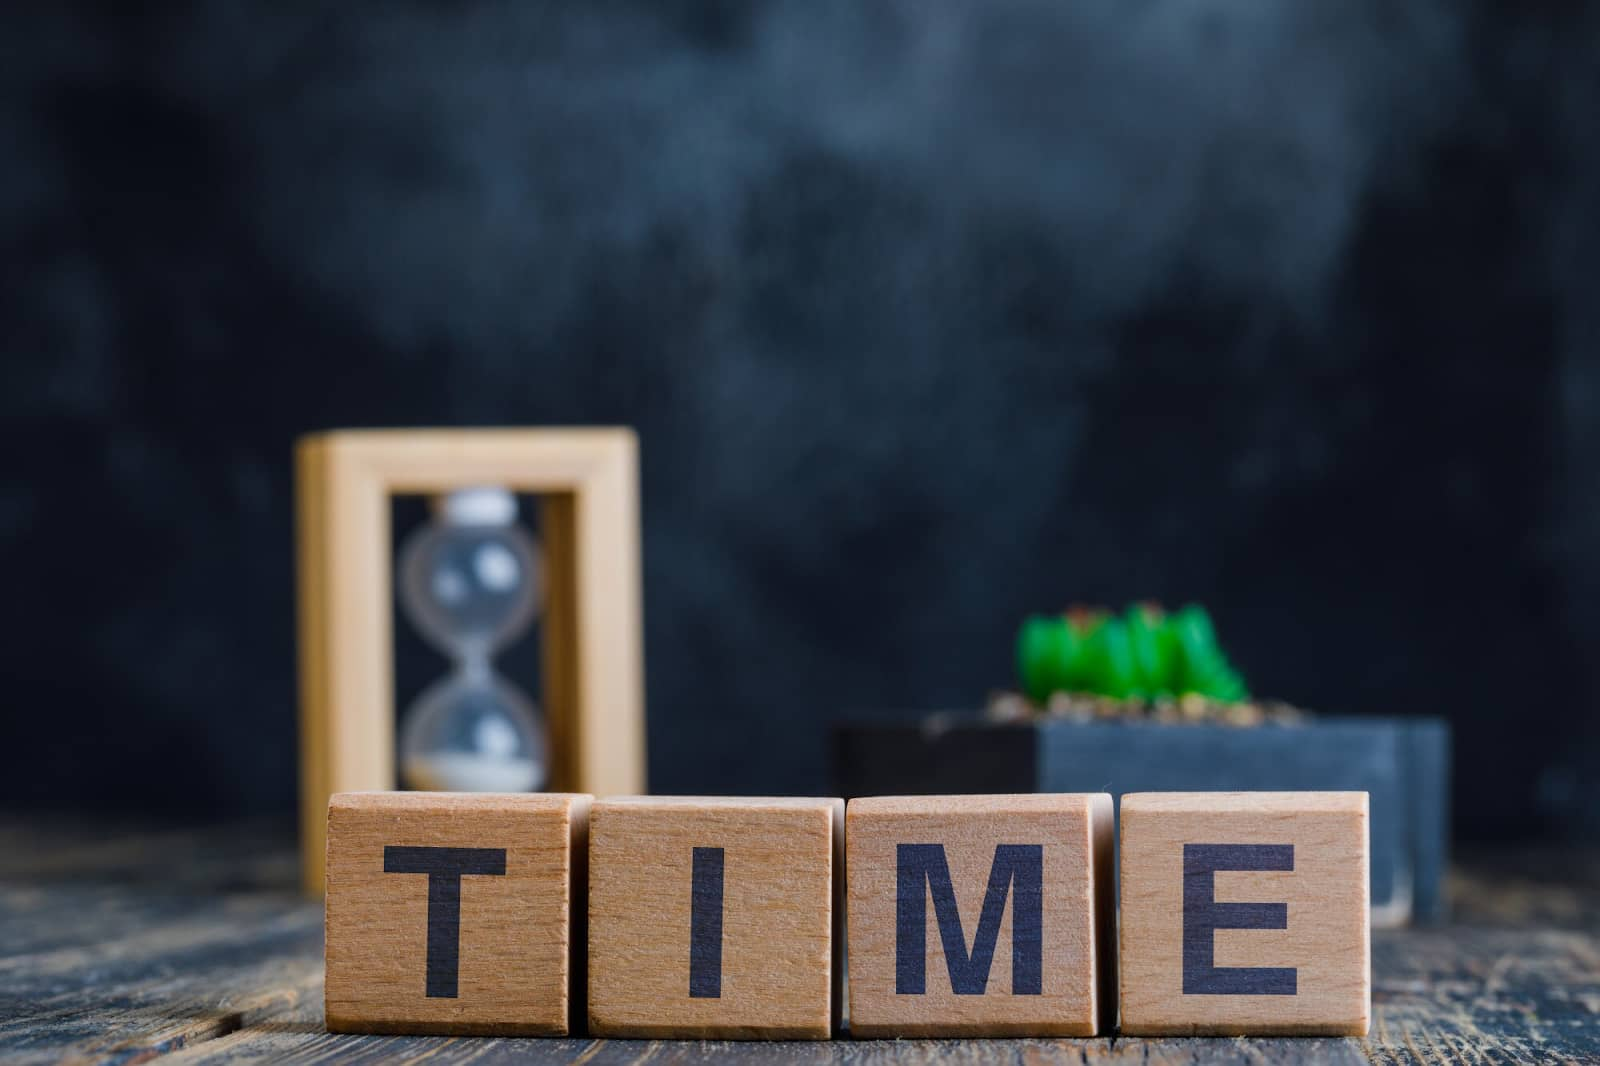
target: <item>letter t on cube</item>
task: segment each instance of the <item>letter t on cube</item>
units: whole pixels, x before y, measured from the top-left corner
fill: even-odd
[[[1111,880],[1112,802],[1106,793],[853,799],[847,809],[850,1029],[859,1037],[1010,1036],[1086,1036],[1108,1029],[1114,1016],[1114,904]]]
[[[590,796],[554,794],[461,794],[426,792],[336,793],[327,808],[325,1025],[332,1032],[503,1035],[565,1035],[582,1008],[572,998],[583,991],[583,875]]]

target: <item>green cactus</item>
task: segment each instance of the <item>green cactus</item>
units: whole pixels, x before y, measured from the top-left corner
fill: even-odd
[[[1075,611],[1059,617],[1035,616],[1026,619],[1017,638],[1018,668],[1025,693],[1036,702],[1044,702],[1054,692],[1076,692],[1143,701],[1174,698],[1192,693],[1228,703],[1249,698],[1243,680],[1230,665],[1217,642],[1211,620],[1202,607],[1191,605],[1170,615],[1155,605],[1135,604],[1120,616],[1103,612]]]

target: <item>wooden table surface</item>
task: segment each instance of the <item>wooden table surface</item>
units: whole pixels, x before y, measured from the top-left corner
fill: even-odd
[[[261,826],[181,831],[121,830],[64,822],[0,820],[0,1062],[403,1062],[662,1063],[714,1061],[866,1064],[931,1062],[1112,1063],[1600,1062],[1600,852],[1548,851],[1470,859],[1453,879],[1458,921],[1449,927],[1374,934],[1374,1028],[1368,1039],[1139,1039],[955,1041],[849,1041],[786,1044],[331,1036],[322,1030],[321,905],[295,895],[296,860],[287,829]]]

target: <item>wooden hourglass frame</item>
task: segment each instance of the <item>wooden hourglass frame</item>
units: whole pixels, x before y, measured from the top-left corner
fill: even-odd
[[[366,430],[320,433],[301,438],[296,448],[302,873],[307,892],[323,891],[327,802],[334,792],[396,788],[393,650],[393,573],[390,497],[405,494],[434,495],[487,484],[538,497],[546,590],[541,620],[542,706],[547,717],[551,748],[550,790],[614,794],[644,793],[646,784],[636,436],[624,428],[576,429]]]

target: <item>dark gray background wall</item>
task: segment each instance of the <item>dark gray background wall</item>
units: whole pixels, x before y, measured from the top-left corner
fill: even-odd
[[[974,705],[1010,679],[1010,640],[1022,615],[1076,601],[1204,601],[1255,690],[1334,712],[1448,714],[1459,727],[1458,825],[1470,837],[1588,831],[1599,823],[1600,461],[1600,8],[1574,3],[903,2],[335,4],[318,13],[253,1],[195,5],[41,5],[0,15],[0,431],[5,689],[0,804],[230,814],[288,810],[295,795],[290,443],[299,432],[342,425],[632,423],[642,436],[651,774],[662,791],[811,791],[827,787],[825,727],[846,715]]]

